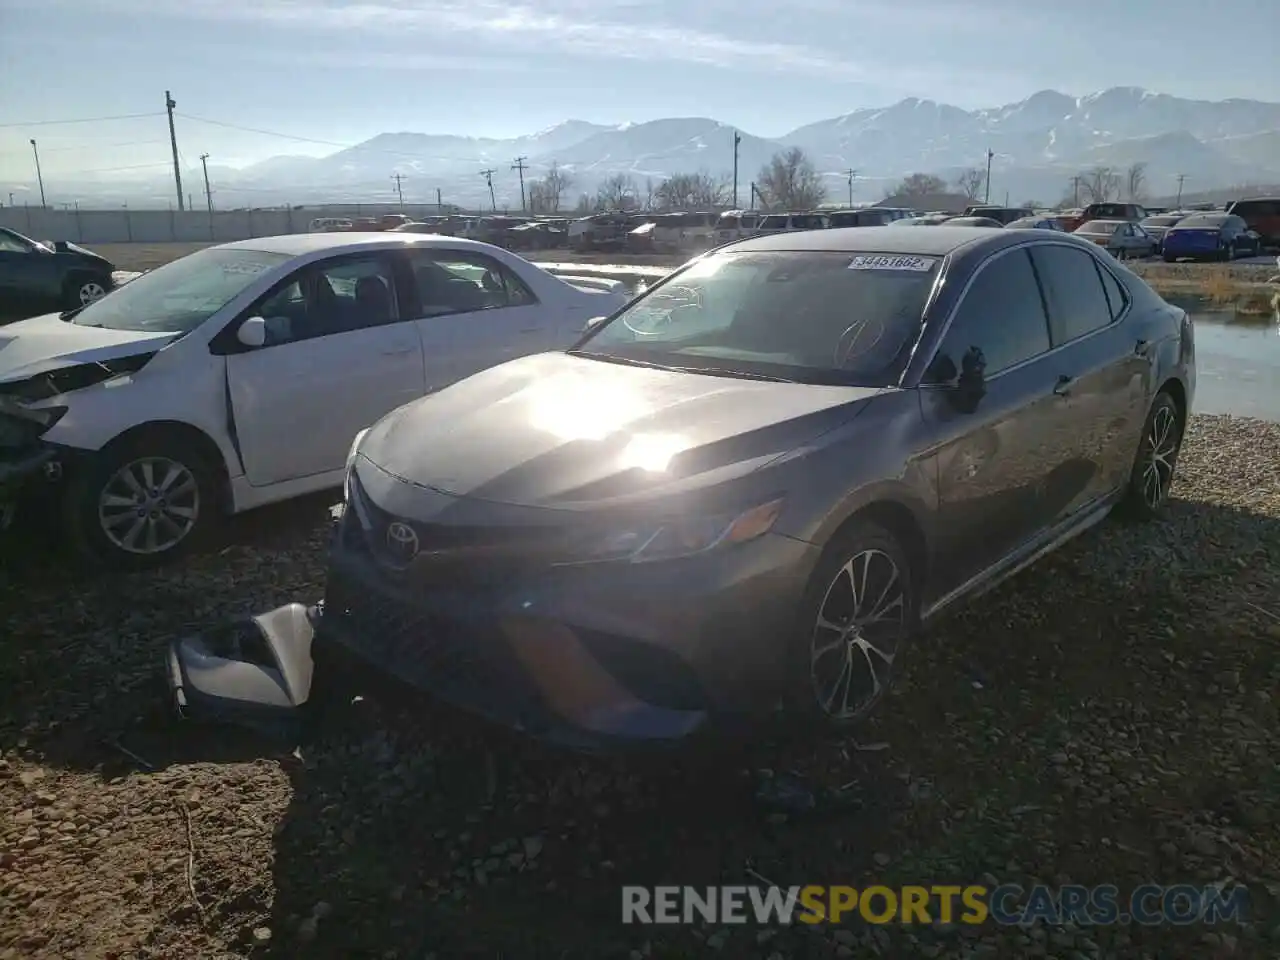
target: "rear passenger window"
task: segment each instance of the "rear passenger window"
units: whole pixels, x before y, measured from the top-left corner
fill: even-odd
[[[969,363],[978,363],[988,377],[1050,350],[1050,336],[1040,291],[1027,254],[1020,249],[1002,256],[982,268],[964,296],[937,355],[950,357],[955,370],[961,370]]]
[[[1055,344],[1065,343],[1111,324],[1113,316],[1109,299],[1093,257],[1085,252],[1063,246],[1044,244],[1033,248],[1031,255],[1044,290]]]
[[[1102,281],[1107,297],[1112,319],[1118,318],[1125,308],[1127,301],[1127,295],[1119,281],[1115,278],[1113,274],[1100,264],[1095,262],[1095,266]]]

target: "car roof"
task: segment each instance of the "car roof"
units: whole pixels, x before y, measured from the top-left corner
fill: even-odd
[[[380,232],[364,232],[309,234],[295,234],[249,239],[219,245],[219,249],[250,250],[293,256],[300,256],[322,251],[342,252],[346,250],[357,251],[364,249],[394,248],[406,246],[444,246],[448,247],[469,246],[488,249],[490,245],[466,239],[439,235],[384,231]]]
[[[723,248],[728,252],[805,251],[860,252],[944,256],[962,248],[974,246],[987,246],[992,250],[1025,241],[1025,237],[1000,229],[979,227],[954,230],[921,230],[906,226],[893,224],[872,229],[862,228],[839,228],[754,237]]]
[[[1089,221],[1081,228],[1093,225],[1103,225],[1115,227],[1126,224],[1130,221],[1115,219],[1100,218]]]

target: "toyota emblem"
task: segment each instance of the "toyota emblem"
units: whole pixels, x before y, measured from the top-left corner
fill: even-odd
[[[388,525],[385,539],[388,553],[393,561],[402,566],[408,566],[418,554],[420,549],[418,537],[413,528],[405,523],[397,521]]]

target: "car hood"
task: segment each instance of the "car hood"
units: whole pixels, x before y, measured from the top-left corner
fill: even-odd
[[[515,505],[573,508],[625,502],[662,493],[684,492],[745,475],[855,416],[880,389],[767,382],[628,366],[560,353],[526,357],[482,372],[398,410],[374,425],[361,444],[360,455],[395,478],[440,492]]]
[[[130,331],[84,326],[61,320],[58,314],[51,314],[19,321],[0,328],[0,382],[21,379],[51,370],[83,363],[92,363],[159,349],[177,337],[174,332]]]

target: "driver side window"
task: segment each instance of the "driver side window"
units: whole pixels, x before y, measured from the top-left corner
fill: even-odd
[[[530,288],[515,272],[496,260],[482,254],[435,250],[411,251],[408,260],[418,302],[416,316],[428,317],[531,305],[538,302]]]
[[[940,382],[942,368],[958,371],[977,366],[987,378],[1048,351],[1051,345],[1048,321],[1039,285],[1026,249],[1019,249],[1000,256],[983,267],[964,295],[930,367],[937,375],[929,377],[931,382]],[[951,361],[950,365],[941,362],[945,356]]]
[[[362,256],[322,262],[303,268],[268,294],[249,312],[249,316],[261,316],[265,320],[268,347],[377,326],[398,321],[399,316],[394,279],[389,263],[381,257]]]

